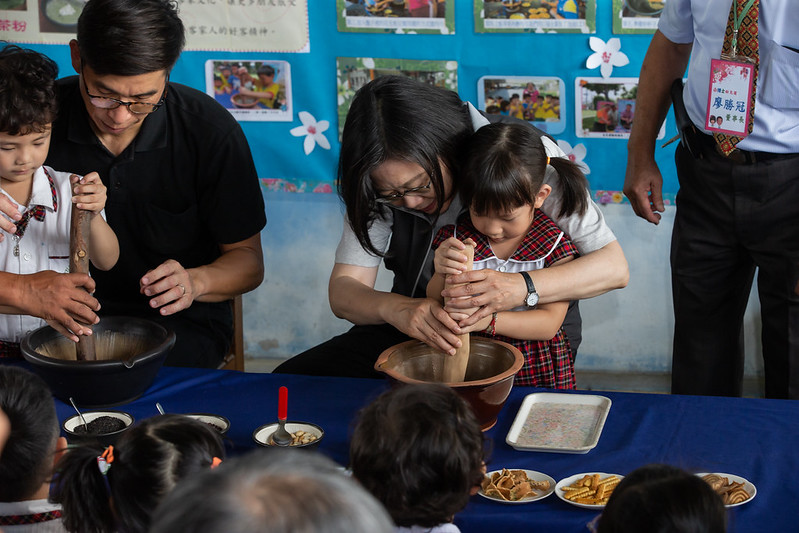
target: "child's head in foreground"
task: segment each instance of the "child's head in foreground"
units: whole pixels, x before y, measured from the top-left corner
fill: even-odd
[[[314,451],[276,448],[267,450],[257,450],[223,463],[220,467],[193,477],[181,483],[158,508],[154,514],[151,533],[393,533],[395,528],[382,505],[335,463]]]
[[[207,424],[186,416],[166,414],[143,420],[122,434],[115,446],[105,448],[98,444],[86,444],[70,449],[59,463],[52,499],[63,506],[63,523],[68,530],[102,532],[124,531],[128,533],[148,531],[151,514],[160,502],[175,486],[179,480],[211,468],[225,454],[220,434]],[[98,466],[98,457],[105,455],[110,467],[104,475]]]
[[[723,533],[727,530],[725,509],[721,499],[709,485],[699,477],[676,467],[662,464],[652,464],[638,468],[624,478],[615,489],[600,517],[596,531],[600,533],[636,533],[645,531],[649,533]]]
[[[480,426],[469,406],[453,389],[441,384],[407,384],[396,386],[382,394],[360,412],[350,445],[350,465],[354,477],[382,502],[397,525],[404,527],[415,526],[430,527],[452,521],[454,515],[465,507],[474,487],[479,485],[484,475],[484,441]]]
[[[7,416],[10,427],[10,434],[0,456],[0,502],[14,502],[40,498],[33,498],[50,480],[57,452],[66,448],[65,440],[59,437],[59,426],[54,403],[50,389],[40,377],[27,370],[12,365],[0,365],[0,409]]]

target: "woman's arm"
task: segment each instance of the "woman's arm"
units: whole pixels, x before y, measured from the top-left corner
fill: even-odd
[[[592,298],[612,290],[626,287],[629,281],[629,273],[628,264],[618,241],[613,241],[598,250],[565,263],[560,263],[551,267],[534,271],[529,273],[535,284],[540,303],[547,303]],[[524,287],[522,298],[526,297],[527,291]]]
[[[456,323],[443,308],[439,302],[429,298],[412,298],[389,292],[374,290],[378,267],[365,267],[336,263],[331,274],[328,291],[331,309],[336,316],[358,325],[387,323],[410,336],[452,355],[461,344],[457,336],[462,332]]]
[[[567,263],[529,272],[538,293],[540,304],[591,298],[612,290],[625,287],[629,280],[628,264],[618,241],[613,241],[601,248]],[[460,309],[480,307],[471,317],[460,322],[461,326],[465,328],[493,313],[511,309],[522,304],[527,294],[526,283],[519,273],[502,273],[491,270],[477,270],[450,277],[446,284],[469,283],[461,286],[445,288],[442,296],[456,298],[467,296],[472,297],[450,302],[449,307]]]

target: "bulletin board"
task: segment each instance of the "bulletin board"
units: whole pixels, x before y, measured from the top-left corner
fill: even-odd
[[[173,71],[170,79],[212,94],[239,119],[251,147],[260,178],[266,189],[310,193],[334,193],[340,131],[348,103],[359,86],[378,75],[400,73],[453,89],[480,109],[495,112],[517,93],[517,102],[532,102],[542,96],[546,111],[521,115],[553,135],[568,155],[585,169],[596,200],[602,203],[626,202],[621,193],[626,163],[626,142],[634,112],[639,71],[664,1],[640,0],[454,0],[423,2],[386,0],[239,0],[221,3],[249,5],[248,18],[266,20],[257,29],[239,28],[239,41],[226,33],[227,40],[208,41],[195,39],[202,23],[193,21],[189,44]],[[20,13],[40,8],[47,0],[0,0],[0,38],[42,51],[58,63],[61,76],[74,75],[67,46],[37,35],[32,39]],[[671,112],[664,124],[655,154],[663,176],[666,204],[671,203],[678,187],[673,159],[675,143],[660,147],[677,133]],[[227,66],[242,73],[224,78],[246,86],[264,69],[273,71],[274,93],[261,98],[232,98],[220,88],[222,73]],[[224,9],[199,0],[181,0],[181,13],[194,13],[194,4],[205,4],[203,9]],[[431,4],[429,17],[408,17],[411,4]],[[58,42],[66,43],[73,34],[66,30]],[[294,28],[290,35],[275,35],[288,27]]]

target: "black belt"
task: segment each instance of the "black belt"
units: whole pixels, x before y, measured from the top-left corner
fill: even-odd
[[[799,154],[791,153],[776,153],[749,151],[743,150],[736,148],[729,154],[725,155],[722,151],[712,135],[709,135],[697,130],[696,138],[698,139],[702,147],[702,154],[713,153],[733,163],[743,165],[749,165],[761,162],[790,158],[799,156]]]

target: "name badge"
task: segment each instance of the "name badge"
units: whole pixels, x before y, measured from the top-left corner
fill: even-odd
[[[705,128],[710,131],[715,131],[736,136],[740,138],[747,136],[749,132],[749,109],[753,96],[754,65],[750,63],[725,59],[712,59],[711,64],[708,102]]]

